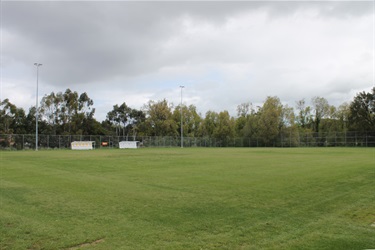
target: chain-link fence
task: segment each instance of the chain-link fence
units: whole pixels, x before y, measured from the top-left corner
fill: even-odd
[[[317,133],[290,132],[281,134],[278,137],[271,140],[266,140],[263,138],[223,138],[225,139],[198,137],[183,137],[183,147],[343,147],[347,146],[352,147],[375,147],[375,132]],[[87,135],[38,135],[38,149],[70,149],[72,141],[93,141],[96,149],[103,148],[119,148],[119,141],[139,141],[141,147],[181,147],[181,137],[153,137],[149,136],[135,137],[113,136]],[[13,149],[20,150],[35,149],[35,135],[27,134],[2,134],[0,137],[0,149]]]

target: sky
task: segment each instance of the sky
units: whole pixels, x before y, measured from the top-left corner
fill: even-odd
[[[227,110],[232,116],[236,116],[236,108],[240,103],[250,102],[255,106],[261,106],[268,96],[277,96],[282,103],[294,107],[296,102],[304,98],[308,105],[313,97],[325,97],[331,105],[339,106],[345,102],[351,102],[357,93],[370,90],[375,84],[375,0],[364,1],[158,1],[0,1],[1,26],[0,31],[1,79],[0,94],[1,101],[7,98],[14,104],[28,111],[36,102],[37,69],[34,63],[40,63],[38,78],[38,99],[52,92],[63,92],[68,88],[79,93],[86,92],[94,102],[95,118],[100,121],[104,120],[115,104],[125,103],[132,108],[140,109],[150,100],[157,101],[165,99],[177,106],[182,101],[184,105],[195,105],[203,117],[208,110],[219,112]]]

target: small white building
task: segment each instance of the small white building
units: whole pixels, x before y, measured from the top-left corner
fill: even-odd
[[[119,142],[119,148],[122,149],[131,148],[135,149],[139,147],[139,141],[123,141]]]
[[[94,148],[95,142],[96,141],[75,141],[71,143],[71,146],[72,150],[92,150]]]

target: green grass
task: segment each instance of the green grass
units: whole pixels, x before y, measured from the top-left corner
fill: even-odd
[[[134,150],[52,151],[35,151],[0,152],[0,249],[360,249],[375,248],[375,227],[371,226],[375,221],[375,148],[294,148],[290,149],[272,148],[170,148],[164,149],[146,148]]]

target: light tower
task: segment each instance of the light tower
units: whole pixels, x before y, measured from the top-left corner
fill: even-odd
[[[38,79],[39,71],[39,67],[43,65],[39,63],[34,63],[35,67],[36,65],[37,71],[37,80],[36,84],[37,82],[36,89],[36,134],[35,145],[36,143],[35,147],[35,151],[38,151]]]
[[[183,148],[183,116],[182,101],[182,91],[184,87],[185,86],[180,86],[181,90],[181,100],[180,107],[181,111],[180,109],[181,113],[180,111],[181,115],[181,148]]]

